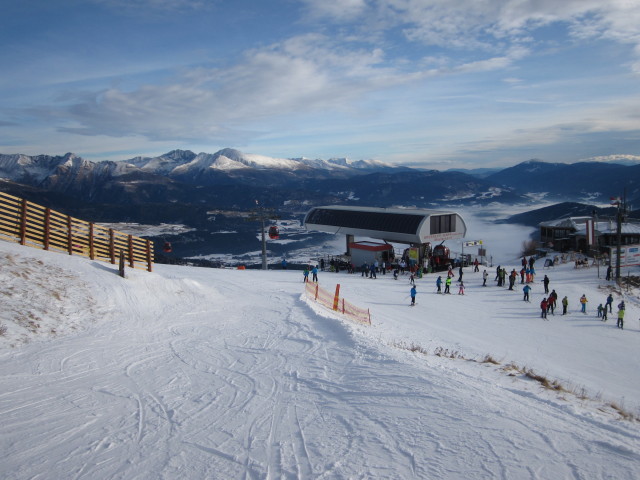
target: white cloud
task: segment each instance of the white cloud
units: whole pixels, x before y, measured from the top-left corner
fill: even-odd
[[[145,85],[130,91],[112,87],[96,93],[72,92],[64,99],[68,106],[56,109],[36,109],[31,112],[74,123],[63,127],[63,131],[89,135],[101,134],[114,136],[143,135],[155,140],[171,138],[216,139],[232,142],[255,135],[249,126],[258,124],[261,119],[317,110],[341,109],[367,91],[403,80],[394,71],[382,65],[383,55],[380,49],[362,50],[348,50],[319,35],[309,35],[289,39],[283,43],[247,52],[243,61],[226,69],[194,69],[167,85]]]
[[[615,155],[599,156],[592,157],[585,159],[585,161],[604,162],[612,162],[612,163],[624,161],[632,162],[636,162],[640,163],[640,155],[626,154],[619,154]]]
[[[350,21],[365,13],[367,8],[367,2],[364,0],[324,0],[320,1],[314,0],[301,0],[308,8],[313,18],[329,18],[335,21]]]
[[[216,3],[215,1],[207,2],[207,0],[90,0],[95,3],[108,7],[114,10],[125,11],[156,12],[158,11],[163,12],[170,11],[174,12],[179,11],[183,11],[200,10],[206,8],[212,3]]]
[[[365,2],[360,0],[350,1],[342,12],[340,8],[344,1],[317,2],[310,0],[301,0],[316,12],[336,20],[357,20],[362,38],[378,38],[380,32],[401,28],[409,42],[449,49],[496,51],[507,51],[518,45],[544,42],[545,38],[539,32],[539,28],[557,24],[567,29],[567,35],[576,40],[591,38],[601,38],[640,47],[640,0],[630,0],[499,0],[483,2],[475,0],[381,0]],[[637,63],[630,66],[637,71]]]

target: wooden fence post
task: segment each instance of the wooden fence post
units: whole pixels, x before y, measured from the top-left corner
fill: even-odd
[[[92,221],[89,225],[89,256],[91,260],[95,260],[94,243],[94,224]]]
[[[24,198],[21,203],[21,208],[20,231],[20,244],[25,246],[26,242],[26,233],[27,211],[28,203]]]
[[[115,247],[114,234],[114,230],[110,228],[109,231],[109,253],[112,265],[116,263],[115,258]]]
[[[146,242],[146,252],[147,262],[148,268],[146,269],[150,272],[152,272],[152,263],[151,250],[152,246],[151,241],[147,239]]]
[[[50,225],[51,209],[47,207],[45,210],[44,225],[44,248],[45,250],[49,250],[50,237]]]
[[[73,251],[73,244],[72,227],[72,223],[71,216],[67,215],[67,233],[68,251],[69,255],[72,255]]]
[[[133,239],[132,234],[128,235],[128,243],[129,263],[131,268],[134,268],[134,258],[133,243]]]
[[[125,259],[124,250],[120,249],[119,260],[119,274],[123,279],[125,276]]]

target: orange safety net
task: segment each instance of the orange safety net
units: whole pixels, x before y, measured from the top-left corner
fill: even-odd
[[[307,297],[315,301],[326,308],[334,311],[344,316],[353,321],[364,324],[371,325],[370,313],[368,309],[361,308],[354,305],[342,298],[338,298],[339,286],[336,288],[336,292],[332,293],[320,287],[317,283],[307,282],[305,285],[305,292]]]

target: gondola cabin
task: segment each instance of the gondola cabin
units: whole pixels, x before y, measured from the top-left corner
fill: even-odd
[[[269,238],[275,240],[275,239],[279,239],[279,231],[277,227],[275,226],[271,226],[268,231]]]
[[[434,246],[432,255],[431,262],[433,266],[436,271],[444,269],[451,263],[450,252],[449,248],[441,244]]]
[[[165,242],[163,246],[163,252],[167,253],[171,253],[172,251],[172,246],[170,242]]]

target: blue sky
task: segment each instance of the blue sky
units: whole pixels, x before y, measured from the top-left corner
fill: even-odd
[[[640,0],[48,0],[1,0],[4,21],[0,34],[0,153],[49,154],[75,153],[90,160],[116,160],[161,154],[177,148],[212,153],[226,147],[276,157],[376,159],[384,162],[438,169],[509,166],[533,158],[557,162],[640,157]]]

